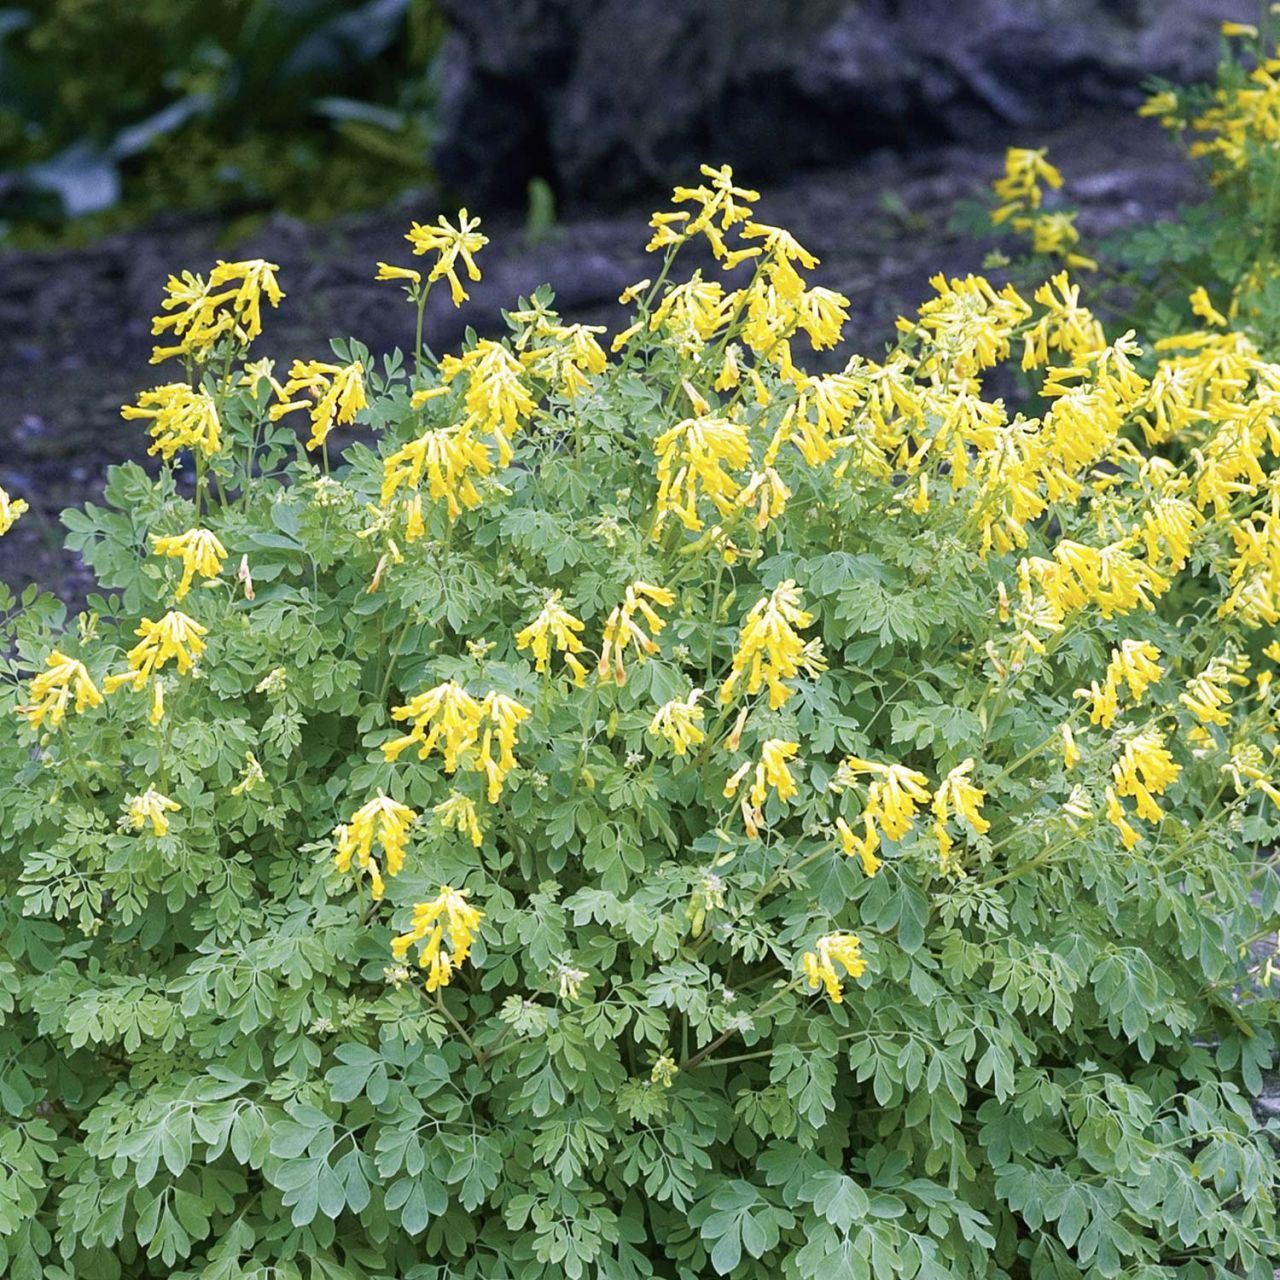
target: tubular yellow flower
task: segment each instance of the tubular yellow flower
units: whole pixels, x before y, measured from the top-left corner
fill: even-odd
[[[409,268],[404,268],[379,261],[377,264],[378,270],[374,278],[377,282],[396,281],[402,281],[414,285],[421,285],[422,277],[419,271]]]
[[[745,424],[713,416],[702,416],[682,421],[655,440],[659,486],[654,536],[659,536],[665,518],[672,513],[692,532],[703,528],[697,509],[699,495],[708,497],[722,516],[731,512],[741,485],[725,471],[726,467],[740,469],[750,464],[751,456]]]
[[[403,963],[411,947],[420,943],[419,966],[427,972],[426,987],[429,993],[449,984],[452,974],[467,960],[484,913],[466,901],[467,890],[456,890],[448,886],[441,886],[439,895],[432,902],[415,904],[410,931],[394,938],[391,945],[394,960]]]
[[[1132,850],[1139,842],[1141,838],[1139,834],[1126,819],[1124,809],[1111,786],[1106,786],[1105,793],[1107,804],[1106,815],[1109,822],[1119,831],[1124,848]]]
[[[1181,770],[1165,747],[1165,737],[1158,729],[1148,728],[1126,743],[1120,757],[1112,767],[1116,794],[1135,799],[1138,816],[1148,821],[1159,821],[1164,813],[1154,799],[1179,777]]]
[[[1125,639],[1118,648],[1112,651],[1106,674],[1107,685],[1117,690],[1121,683],[1126,684],[1132,703],[1140,702],[1147,688],[1159,681],[1163,674],[1163,669],[1159,664],[1160,650],[1150,642]]]
[[[598,673],[602,680],[622,686],[627,681],[624,660],[628,648],[634,648],[637,662],[642,662],[660,649],[655,638],[666,625],[654,607],[669,608],[674,602],[674,595],[670,590],[637,580],[626,588],[623,602],[612,610],[605,623]],[[636,618],[637,613],[648,628],[648,633]]]
[[[72,693],[75,698],[74,707],[76,714],[82,714],[87,708],[102,705],[103,697],[97,688],[83,663],[67,656],[55,649],[46,658],[46,670],[33,677],[30,686],[31,703],[17,709],[18,714],[26,718],[32,727],[38,729],[47,722],[51,728],[56,728],[63,722]]]
[[[1226,327],[1229,321],[1213,305],[1204,286],[1198,286],[1189,296],[1189,303],[1194,314],[1215,326]]]
[[[483,714],[482,705],[457,683],[451,680],[416,695],[409,703],[392,709],[393,720],[412,722],[411,733],[383,745],[384,759],[393,763],[408,747],[418,744],[418,758],[425,761],[440,743],[446,773],[455,773],[463,755],[477,743]]]
[[[684,699],[674,699],[659,707],[648,726],[648,734],[665,739],[677,757],[683,757],[691,748],[700,745],[705,739],[703,708],[697,705],[703,691],[695,687]]]
[[[298,409],[308,409],[311,423],[311,435],[305,444],[308,449],[320,448],[335,425],[352,425],[358,412],[367,407],[363,365],[358,361],[344,366],[324,362],[295,360],[290,370],[289,379],[280,389],[281,403],[272,406],[268,415],[273,422]],[[303,393],[310,398],[295,398]]]
[[[387,875],[393,877],[403,868],[410,829],[418,817],[413,809],[388,797],[379,789],[377,796],[355,811],[348,823],[335,828],[335,867],[341,873],[348,873],[354,859],[356,866],[370,873],[373,900],[378,901],[383,897],[384,885],[378,863],[373,857],[373,845],[376,838],[383,854]]]
[[[1056,190],[1062,186],[1063,180],[1060,171],[1047,161],[1047,148],[1033,149],[1011,147],[1006,150],[1004,175],[992,184],[994,193],[1007,204],[993,214],[992,221],[998,224],[1025,205],[1038,210],[1043,200],[1041,182]]]
[[[866,961],[861,952],[860,938],[853,933],[839,932],[819,937],[815,951],[806,952],[802,958],[802,970],[812,992],[824,987],[831,1002],[838,1004],[843,1002],[843,988],[841,976],[835,965],[840,965],[850,978],[857,979],[866,970]]]
[[[264,295],[274,309],[285,296],[276,279],[277,265],[259,259],[229,263],[219,260],[206,282],[203,277],[187,271],[168,278],[161,310],[168,313],[153,319],[152,334],[158,335],[171,331],[178,340],[173,346],[154,348],[151,360],[154,364],[172,356],[184,356],[202,364],[209,356],[216,342],[225,335],[231,335],[242,348],[251,344],[261,333],[261,302]]]
[[[194,390],[186,383],[171,383],[141,393],[137,405],[122,406],[121,416],[127,420],[150,419],[149,433],[154,441],[147,453],[158,454],[169,461],[181,449],[188,448],[200,451],[207,459],[217,453],[220,447],[220,423],[216,405],[211,395],[202,390]]]
[[[468,428],[452,426],[429,431],[385,458],[381,500],[384,506],[402,485],[417,490],[425,472],[428,482],[428,493],[433,501],[445,500],[449,520],[456,520],[465,509],[472,510],[480,505],[481,498],[472,477],[484,477],[492,473],[492,461],[487,447],[473,436]]]
[[[880,843],[879,833],[870,814],[864,812],[864,834],[860,837],[855,834],[843,817],[838,817],[835,826],[845,856],[858,855],[861,861],[864,874],[869,877],[873,877],[884,863],[875,855]]]
[[[518,765],[514,753],[519,724],[530,716],[529,710],[513,698],[496,692],[489,692],[481,705],[481,712],[489,721],[482,738],[476,768],[486,775],[488,785],[487,796],[490,805],[498,802],[507,775]],[[492,754],[492,739],[497,736],[498,757],[495,761]]]
[[[110,694],[123,685],[129,684],[136,690],[141,690],[154,673],[160,671],[172,658],[180,674],[187,674],[205,647],[203,639],[208,630],[181,611],[172,610],[157,622],[144,617],[135,632],[142,640],[128,652],[129,672],[108,677],[104,683],[105,692]]]
[[[434,806],[432,811],[445,829],[455,830],[460,834],[468,835],[474,848],[480,848],[483,842],[483,830],[478,817],[475,803],[468,797],[456,791],[451,791],[447,799]]]
[[[1213,657],[1203,671],[1189,681],[1186,689],[1179,697],[1179,701],[1191,711],[1201,723],[1223,726],[1229,723],[1230,715],[1224,708],[1231,706],[1234,700],[1229,691],[1229,686],[1248,687],[1249,681],[1244,672],[1248,666],[1248,659],[1243,655],[1227,655]]]
[[[971,756],[954,768],[947,774],[935,792],[932,803],[932,810],[938,822],[944,824],[953,817],[969,826],[979,834],[985,834],[990,828],[989,822],[980,815],[986,792],[972,784],[971,775],[976,763]]]
[[[216,579],[221,571],[222,564],[228,553],[218,538],[210,531],[194,528],[180,535],[154,538],[153,547],[155,554],[168,557],[182,558],[183,575],[174,597],[180,603],[188,593],[193,579],[197,573],[206,580]]]
[[[788,579],[755,604],[744,619],[737,649],[733,657],[731,673],[722,686],[719,695],[721,703],[727,704],[733,697],[739,680],[746,674],[746,693],[754,695],[767,681],[770,708],[775,711],[795,692],[782,682],[799,674],[805,654],[805,643],[796,630],[811,625],[814,616],[800,608],[800,594],[793,579]]]
[[[931,800],[927,779],[922,773],[897,764],[883,764],[850,756],[843,761],[831,788],[841,791],[851,784],[854,778],[863,774],[872,775],[864,812],[872,823],[877,823],[892,840],[899,840],[911,829],[917,808]]]
[[[421,225],[414,221],[405,237],[411,244],[413,253],[419,256],[434,252],[437,256],[428,277],[431,282],[443,277],[448,280],[454,305],[458,306],[469,297],[457,276],[457,265],[460,258],[470,281],[477,282],[482,278],[473,256],[490,241],[479,232],[480,218],[470,218],[465,207],[458,211],[457,226],[451,225],[443,215],[439,216],[435,225]]]
[[[561,604],[560,592],[556,591],[549,596],[539,614],[524,628],[515,635],[518,650],[531,649],[536,671],[542,674],[549,672],[552,647],[564,656],[564,662],[572,674],[575,684],[580,686],[585,682],[587,670],[574,655],[584,650],[584,646],[577,634],[584,630],[584,624]]]
[[[523,369],[519,361],[502,345],[487,339],[482,339],[461,356],[446,355],[439,366],[442,384],[449,385],[460,375],[466,374],[464,401],[467,417],[463,425],[482,434],[492,434],[498,447],[500,465],[507,466],[513,455],[511,440],[520,430],[523,420],[534,412],[534,401],[522,379]]]
[[[26,500],[13,498],[0,486],[0,536],[6,534],[20,517],[24,513],[30,508]]]
[[[167,813],[181,811],[181,805],[160,793],[152,786],[147,791],[139,795],[128,797],[125,802],[125,813],[121,820],[121,826],[125,829],[141,832],[149,820],[153,833],[157,837],[164,837],[171,828]]]
[[[1083,757],[1077,746],[1070,726],[1064,723],[1059,730],[1062,743],[1063,763],[1068,770],[1073,769]]]
[[[678,185],[673,192],[673,204],[692,203],[700,207],[696,214],[683,210],[654,214],[649,224],[656,232],[646,247],[648,251],[680,245],[696,234],[705,236],[715,257],[722,260],[729,257],[729,250],[724,239],[725,233],[736,224],[747,221],[751,216],[750,205],[759,200],[759,192],[734,185],[732,167],[724,165],[717,169],[705,164],[700,167],[700,173],[711,182],[691,188]]]

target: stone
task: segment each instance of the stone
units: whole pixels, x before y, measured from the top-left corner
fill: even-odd
[[[1035,143],[1035,132],[1062,123],[1081,107],[1138,103],[1144,80],[1153,75],[1184,82],[1211,76],[1218,52],[1217,25],[1224,18],[1248,19],[1256,7],[1246,0],[1207,5],[1200,0],[763,0],[440,0],[452,29],[445,52],[437,170],[456,195],[488,208],[523,203],[530,179],[544,178],[566,204],[612,202],[652,192],[696,173],[698,163],[729,161],[752,183],[773,180],[790,168],[847,161],[876,147],[977,140],[1001,131],[1020,143]]]

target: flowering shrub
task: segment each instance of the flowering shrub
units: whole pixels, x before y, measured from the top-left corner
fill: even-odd
[[[837,346],[849,300],[807,281],[816,260],[719,169],[652,220],[656,275],[627,289],[617,335],[560,321],[547,291],[516,304],[507,331],[437,358],[422,339],[423,299],[439,279],[461,300],[485,242],[472,218],[409,232],[422,266],[380,265],[408,294],[418,333],[407,361],[346,342],[279,375],[250,346],[283,294],[270,263],[244,261],[170,279],[156,329],[173,374],[124,411],[149,431],[158,476],[130,463],[66,526],[102,588],[73,622],[48,596],[10,602],[2,781],[0,1005],[0,1264],[24,1277],[753,1277],[1268,1277],[1277,1251],[1276,1160],[1248,1105],[1274,1052],[1275,988],[1250,951],[1275,928],[1280,886],[1261,852],[1280,830],[1275,624],[1280,618],[1280,373],[1239,330],[1217,327],[1151,363],[1131,334],[1108,335],[1065,274],[1033,292],[943,276],[881,361],[850,355],[840,373],[806,373],[802,349]],[[1019,408],[984,389],[1012,363],[1036,386]],[[717,269],[684,273],[681,253],[696,239]]]

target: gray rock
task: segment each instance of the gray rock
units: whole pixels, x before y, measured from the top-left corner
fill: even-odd
[[[520,203],[531,177],[547,178],[566,202],[621,200],[687,177],[704,160],[731,160],[754,183],[794,167],[843,161],[874,147],[976,139],[1012,129],[1024,143],[1032,131],[1063,123],[1081,106],[1136,102],[1149,75],[1184,81],[1210,76],[1218,53],[1217,24],[1224,18],[1248,19],[1256,7],[1246,0],[857,0],[440,0],[453,28],[448,44],[437,169],[460,196],[485,204]]]

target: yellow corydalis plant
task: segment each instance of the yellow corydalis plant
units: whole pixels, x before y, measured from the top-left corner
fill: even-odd
[[[565,665],[569,670],[576,685],[583,686],[587,677],[587,669],[575,655],[585,648],[578,635],[585,629],[585,624],[566,609],[561,600],[561,593],[557,591],[549,595],[539,614],[515,636],[517,650],[530,649],[534,660],[535,670],[541,674],[549,674],[552,649],[561,654]]]
[[[120,824],[123,829],[141,833],[149,821],[155,837],[164,837],[170,831],[169,812],[181,812],[181,806],[175,801],[159,792],[152,786],[144,792],[127,798],[124,805],[124,812]]]
[[[233,262],[218,261],[207,279],[188,271],[168,278],[160,315],[153,320],[152,335],[170,334],[178,340],[172,345],[153,348],[152,364],[177,356],[200,365],[208,359],[217,343],[229,334],[241,348],[249,346],[261,333],[261,305],[264,297],[274,309],[285,297],[276,277],[279,267],[260,258]]]
[[[855,837],[854,851],[862,856],[866,866],[868,854],[874,854],[879,847],[881,831],[894,841],[900,840],[911,828],[918,808],[931,800],[927,777],[921,773],[899,764],[884,764],[850,756],[841,763],[830,789],[840,792],[852,786],[857,778],[864,775],[872,776],[862,815],[864,830],[862,837]]]
[[[492,435],[497,445],[500,466],[508,466],[513,456],[512,440],[535,409],[534,398],[524,380],[524,370],[519,360],[502,344],[482,338],[461,356],[445,355],[440,363],[439,372],[442,386],[447,387],[460,377],[466,379],[463,399],[466,415],[463,426],[478,433]],[[432,392],[415,394],[413,405],[418,408]]]
[[[762,808],[772,788],[780,803],[786,803],[797,794],[798,789],[787,762],[799,752],[799,743],[771,737],[762,744],[760,758],[754,765],[754,779],[748,794],[741,799],[740,808],[744,824],[749,836],[756,839],[764,822]],[[743,780],[753,768],[752,761],[747,761],[740,766],[725,783],[723,794],[725,798],[734,798]]]
[[[843,976],[837,966],[850,978],[857,979],[866,971],[866,961],[861,952],[861,941],[857,934],[838,932],[819,937],[815,945],[815,950],[804,953],[802,960],[802,971],[811,992],[824,987],[829,1000],[837,1004],[844,1002]]]
[[[221,425],[216,403],[212,395],[201,389],[194,389],[186,383],[171,383],[154,388],[141,394],[136,405],[122,406],[121,416],[127,420],[150,420],[148,429],[153,441],[147,453],[158,454],[169,462],[180,449],[192,449],[207,459],[213,457],[221,448]]]
[[[487,776],[489,803],[497,803],[508,774],[518,765],[514,754],[519,724],[529,716],[528,709],[511,697],[492,691],[480,702],[455,682],[449,681],[416,695],[410,702],[392,710],[393,719],[412,722],[411,732],[383,745],[384,759],[392,763],[408,748],[417,744],[419,759],[426,760],[438,747],[447,775],[455,773],[474,749],[475,757],[468,766]]]
[[[751,453],[745,424],[724,418],[706,415],[680,422],[661,435],[655,442],[659,488],[653,534],[660,537],[665,519],[674,514],[686,529],[696,532],[704,527],[697,509],[699,496],[710,500],[723,517],[732,512],[742,485],[724,468],[742,469],[750,463]]]
[[[367,407],[363,364],[358,361],[345,365],[316,361],[294,360],[288,379],[279,389],[280,402],[269,409],[269,417],[273,422],[296,410],[307,409],[310,418],[311,434],[306,443],[308,450],[322,447],[334,426],[352,424],[360,411]],[[307,398],[297,398],[305,393]]]
[[[205,647],[204,638],[208,629],[181,611],[171,610],[156,622],[144,617],[134,633],[142,638],[127,654],[130,671],[108,676],[104,683],[104,691],[109,695],[126,684],[137,690],[142,690],[153,675],[161,670],[172,660],[180,674],[188,674]]]
[[[652,736],[665,740],[677,757],[683,757],[690,749],[698,746],[705,740],[704,719],[704,710],[698,703],[704,691],[694,687],[684,699],[672,699],[658,708],[648,726],[648,733]]]
[[[55,649],[46,658],[46,669],[32,679],[29,689],[30,703],[17,709],[17,713],[25,718],[33,728],[38,729],[47,723],[50,728],[57,728],[63,721],[73,694],[75,714],[82,714],[87,708],[101,706],[104,700],[83,662],[72,658]]]
[[[980,835],[989,832],[990,824],[980,813],[987,793],[972,782],[975,761],[971,756],[949,771],[935,791],[931,805],[935,820],[933,830],[938,842],[940,866],[944,873],[956,869],[952,856],[954,841],[947,828],[948,821],[955,820]]]
[[[483,278],[473,256],[490,241],[478,229],[481,219],[469,217],[467,209],[459,209],[456,227],[441,214],[434,225],[413,222],[405,237],[409,242],[415,255],[436,254],[436,259],[427,276],[430,282],[444,277],[449,282],[452,301],[456,308],[469,298],[457,274],[458,262],[462,264],[469,279],[475,283]],[[380,279],[405,278],[405,268],[388,268],[380,263]]]
[[[458,890],[442,885],[439,894],[432,902],[415,904],[410,931],[392,939],[392,954],[397,962],[404,962],[411,947],[420,944],[418,966],[427,971],[426,990],[431,993],[449,984],[452,976],[468,957],[485,913],[466,901],[467,890]]]
[[[414,491],[412,502],[421,516],[416,494],[425,475],[428,483],[428,494],[432,501],[445,501],[449,521],[455,521],[466,510],[473,510],[481,504],[481,496],[475,485],[475,478],[488,476],[492,471],[492,461],[487,447],[477,439],[469,428],[456,425],[427,431],[389,455],[384,461],[381,503],[385,508],[402,486]],[[407,536],[407,541],[415,541],[414,536]]]
[[[153,550],[156,555],[181,559],[183,568],[182,578],[175,592],[174,600],[181,602],[188,593],[194,577],[198,574],[207,581],[217,579],[228,553],[216,535],[209,530],[193,528],[180,535],[153,537]]]
[[[483,829],[479,819],[475,803],[470,797],[452,790],[445,800],[433,806],[432,813],[439,821],[442,827],[468,836],[473,847],[480,848],[483,843]]]
[[[14,499],[0,486],[0,536],[8,533],[15,523],[29,508],[28,502],[20,498]]]
[[[1203,724],[1225,726],[1230,722],[1230,716],[1226,709],[1235,701],[1230,692],[1230,686],[1245,687],[1249,686],[1249,678],[1244,674],[1249,664],[1246,655],[1224,655],[1211,658],[1205,669],[1191,679],[1178,700]]]
[[[778,710],[794,691],[784,681],[795,678],[803,666],[813,666],[813,660],[821,661],[821,650],[816,641],[807,643],[797,632],[813,623],[813,615],[801,608],[799,591],[794,580],[787,579],[754,605],[744,619],[737,648],[733,656],[731,673],[721,686],[718,699],[725,704],[731,701],[744,674],[746,694],[753,695],[767,682],[770,710]]]
[[[625,656],[629,649],[634,649],[637,662],[642,662],[660,650],[655,638],[663,630],[666,624],[654,607],[669,608],[674,604],[674,595],[671,590],[638,580],[626,588],[623,601],[611,611],[605,623],[598,674],[603,681],[622,686],[626,681]]]
[[[379,789],[378,795],[355,811],[348,823],[340,825],[335,829],[335,867],[340,873],[347,874],[354,860],[356,866],[369,872],[373,901],[380,901],[384,893],[384,883],[378,862],[372,855],[375,839],[381,849],[387,876],[395,877],[403,868],[410,831],[418,816],[412,808],[389,797]]]

